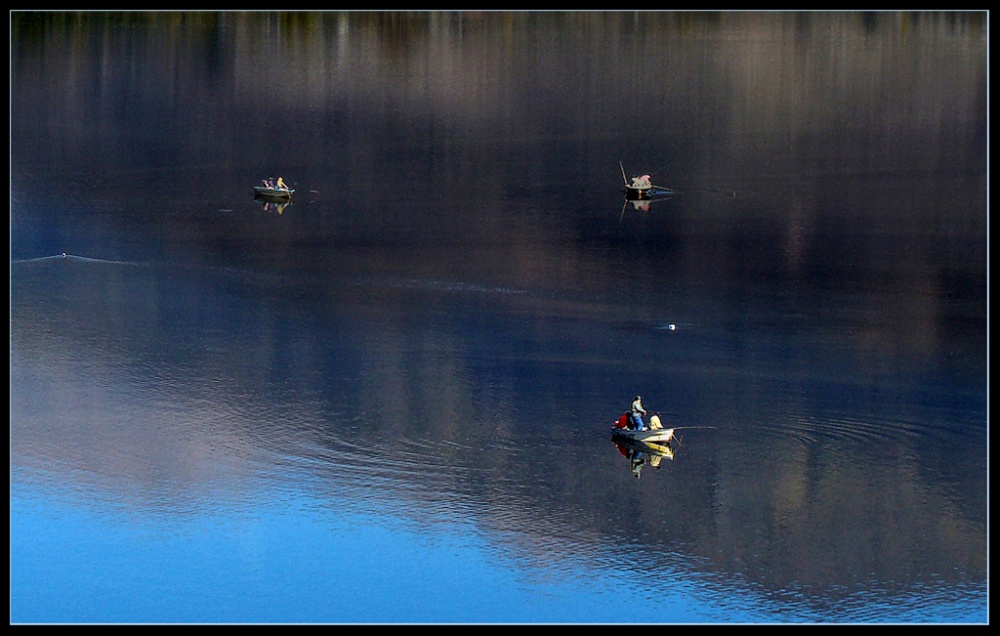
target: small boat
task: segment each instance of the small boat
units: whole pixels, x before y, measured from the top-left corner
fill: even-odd
[[[624,439],[638,442],[649,443],[668,444],[673,438],[675,429],[671,428],[667,429],[662,427],[659,416],[655,414],[651,416],[646,428],[639,430],[627,427],[631,421],[630,413],[623,413],[617,421],[613,422],[611,433],[613,439]]]
[[[262,186],[255,186],[254,191],[255,198],[276,201],[286,201],[290,200],[292,195],[295,191],[294,189]]]
[[[641,430],[614,427],[611,432],[613,438],[622,439],[645,443],[666,444],[673,440],[674,434],[674,428],[666,429],[662,428],[658,429],[649,428]]]
[[[276,181],[269,177],[261,180],[261,185],[255,186],[254,190],[255,194],[255,199],[269,201],[290,201],[294,189],[289,188],[280,176]]]
[[[625,184],[626,199],[633,200],[648,198],[653,186],[650,180],[650,175],[643,175],[632,178],[631,182],[628,180],[622,163],[620,161],[620,166]]]
[[[625,184],[625,189],[626,201],[634,201],[647,200],[656,195],[666,195],[673,194],[673,190],[661,186],[657,186],[651,183],[651,175],[645,174],[640,176],[632,177],[631,182],[626,176],[622,162],[620,166]]]
[[[626,182],[625,188],[626,198],[629,200],[639,200],[648,199],[653,187],[649,175],[641,175],[643,176],[633,177],[631,183]]]

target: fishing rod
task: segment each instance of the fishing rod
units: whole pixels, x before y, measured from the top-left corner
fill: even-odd
[[[686,429],[715,429],[718,427],[710,426],[685,426],[681,427],[673,427],[672,430],[674,431]],[[682,445],[681,439],[675,436],[672,436],[672,439],[677,440],[678,445]]]
[[[651,194],[674,194],[678,192],[672,188],[651,184],[649,188]],[[626,188],[630,187],[630,183],[623,166],[623,161],[619,161],[620,168]]]

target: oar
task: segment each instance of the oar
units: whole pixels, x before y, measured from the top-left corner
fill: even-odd
[[[620,166],[624,182],[627,187],[629,183],[629,182],[625,172],[623,166],[622,162],[620,160]]]

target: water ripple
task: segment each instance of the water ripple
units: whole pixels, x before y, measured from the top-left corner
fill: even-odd
[[[114,260],[73,255],[65,253],[55,255],[24,259],[16,259],[11,261],[11,265],[19,265],[37,263],[43,263],[57,261],[75,262],[131,265],[138,264],[134,262]]]
[[[930,408],[920,416],[906,416],[906,412],[897,412],[893,418],[882,418],[875,415],[844,411],[814,409],[786,413],[778,415],[765,415],[759,420],[743,426],[741,430],[759,440],[781,441],[785,440],[807,445],[825,442],[841,444],[881,444],[893,442],[920,444],[943,442],[965,434],[959,423],[951,420],[946,412],[936,412]]]

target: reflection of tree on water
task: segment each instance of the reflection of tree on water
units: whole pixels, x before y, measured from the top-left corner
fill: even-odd
[[[674,452],[669,444],[646,443],[620,440],[614,442],[616,447],[621,454],[629,460],[632,473],[636,478],[640,478],[643,468],[647,465],[651,465],[654,469],[659,470],[663,458],[674,459]]]

